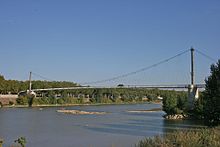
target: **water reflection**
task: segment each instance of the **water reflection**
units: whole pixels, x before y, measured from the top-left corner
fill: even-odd
[[[164,122],[163,128],[163,132],[165,133],[169,133],[177,130],[190,129],[195,129],[195,130],[200,128],[204,128],[203,122],[198,120],[165,120],[164,118],[163,122]]]
[[[115,134],[119,134],[135,136],[142,136],[140,137],[152,136],[156,134],[161,134],[163,131],[163,117],[162,119],[163,112],[153,112],[149,113],[143,113],[145,114],[137,113],[125,113],[123,114],[131,119],[126,120],[126,122],[120,123],[114,122],[104,124],[100,126],[87,126],[84,128],[94,131],[108,133]],[[137,119],[132,119],[132,118],[136,118]]]

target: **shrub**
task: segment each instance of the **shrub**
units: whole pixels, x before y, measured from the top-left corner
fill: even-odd
[[[23,105],[27,105],[28,103],[28,98],[25,96],[20,96],[20,97],[16,99],[17,104]]]
[[[173,91],[163,96],[163,111],[164,111],[168,114],[166,115],[182,114],[186,112],[187,111],[186,106],[187,108],[187,96],[185,92],[177,92]]]
[[[177,99],[174,97],[170,95],[170,96],[164,98],[163,101],[163,111],[164,111],[169,115],[171,115],[176,114],[177,109],[176,111],[177,105]]]
[[[10,101],[9,100],[9,105],[14,105],[14,102]]]
[[[59,98],[58,100],[57,98],[57,103],[60,104],[64,104],[65,103],[63,99],[64,98]]]

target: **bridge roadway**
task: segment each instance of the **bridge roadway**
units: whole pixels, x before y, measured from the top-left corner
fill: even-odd
[[[190,86],[187,84],[182,84],[178,85],[131,85],[115,86],[85,86],[71,87],[55,88],[36,89],[34,89],[30,90],[34,92],[43,91],[49,91],[62,90],[66,90],[83,89],[103,89],[101,88],[110,89],[114,89],[135,88],[140,88],[145,89],[143,88],[150,89],[155,89],[153,88],[162,89],[186,89]],[[196,87],[199,88],[205,88],[205,84],[197,84]]]

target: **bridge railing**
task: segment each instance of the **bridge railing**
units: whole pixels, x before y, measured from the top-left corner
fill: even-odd
[[[83,89],[100,89],[105,88],[110,89],[114,89],[131,88],[146,88],[151,89],[155,88],[162,89],[186,89],[190,86],[187,84],[181,84],[179,85],[129,85],[113,86],[86,86],[70,87],[53,88],[37,89],[33,89],[31,90],[35,92],[42,91],[49,91],[62,90],[66,90]],[[198,85],[194,85],[198,88],[205,88],[205,84],[196,84]]]

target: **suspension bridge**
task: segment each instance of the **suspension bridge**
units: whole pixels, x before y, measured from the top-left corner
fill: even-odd
[[[162,60],[156,63],[146,67],[137,70],[129,73],[124,74],[114,77],[102,80],[94,81],[80,84],[80,86],[68,87],[49,88],[39,89],[32,89],[32,72],[30,72],[29,79],[29,88],[26,92],[27,94],[31,96],[35,96],[36,92],[45,91],[65,90],[84,89],[96,89],[107,88],[111,89],[130,88],[138,88],[155,89],[153,88],[162,89],[179,89],[183,90],[184,89],[188,89],[188,101],[192,108],[195,100],[198,99],[198,89],[204,89],[206,84],[200,83],[195,84],[195,74],[194,67],[195,69],[194,60],[194,53],[195,51],[201,55],[213,61],[215,61],[215,59],[214,59],[200,51],[191,48],[164,60]],[[182,84],[177,84],[169,85],[171,84],[143,85],[139,85],[131,84],[129,85],[119,84],[115,86],[94,86],[92,85],[114,81],[134,75],[149,70],[167,62],[179,57],[184,54],[189,53],[190,51],[190,65],[191,69],[190,74],[190,83]],[[38,75],[43,78],[45,77]],[[20,92],[21,93],[25,91]]]

